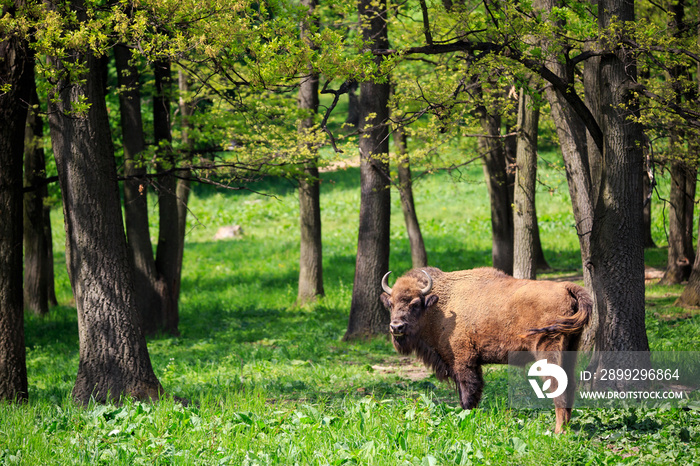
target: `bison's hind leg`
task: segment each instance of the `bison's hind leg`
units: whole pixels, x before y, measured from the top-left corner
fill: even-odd
[[[481,399],[484,383],[481,366],[468,366],[456,371],[454,378],[456,383],[461,405],[463,409],[472,409],[476,407]]]
[[[566,389],[563,394],[554,399],[556,420],[555,433],[559,434],[563,432],[565,426],[570,422],[572,409],[574,403],[576,386],[575,369],[577,353],[573,351],[562,351],[559,355],[557,363],[562,367],[566,374],[568,383]],[[566,340],[564,343],[567,344]]]

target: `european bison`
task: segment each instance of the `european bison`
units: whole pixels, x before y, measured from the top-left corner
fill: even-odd
[[[580,286],[566,282],[537,281],[516,279],[492,268],[479,268],[465,271],[443,272],[436,268],[412,269],[398,280],[391,289],[388,284],[388,273],[383,277],[381,301],[391,314],[390,330],[395,348],[401,354],[415,353],[425,364],[433,369],[440,380],[454,379],[462,407],[467,410],[476,407],[481,397],[483,385],[481,364],[508,364],[508,352],[527,351],[535,357],[542,352],[576,351],[582,330],[588,322],[592,307],[592,302],[587,292]],[[571,417],[571,408],[567,408],[567,397],[572,397],[574,389],[573,374],[575,359],[560,357],[559,363],[564,368],[571,382],[564,394],[554,399],[556,418],[555,432],[559,433]]]

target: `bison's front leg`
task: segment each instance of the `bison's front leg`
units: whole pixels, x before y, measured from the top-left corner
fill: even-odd
[[[468,366],[456,371],[454,378],[456,383],[461,405],[463,409],[474,409],[478,404],[481,398],[484,383],[481,366]]]

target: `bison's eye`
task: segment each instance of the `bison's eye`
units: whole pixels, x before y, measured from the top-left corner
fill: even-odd
[[[419,312],[423,310],[423,304],[420,298],[415,298],[409,303],[409,307],[412,312]]]

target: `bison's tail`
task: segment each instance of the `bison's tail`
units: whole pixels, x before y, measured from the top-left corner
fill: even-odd
[[[593,303],[587,291],[577,285],[566,285],[568,291],[574,299],[573,309],[574,313],[570,316],[558,318],[552,325],[546,327],[528,330],[527,336],[539,334],[578,334],[582,332],[584,328],[588,323],[592,310]]]

